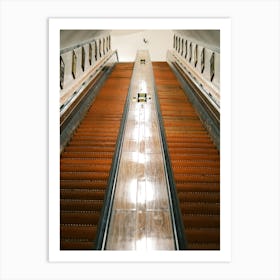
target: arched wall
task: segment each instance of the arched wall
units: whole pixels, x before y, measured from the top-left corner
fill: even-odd
[[[61,73],[63,77],[63,81],[60,92],[61,96],[67,96],[67,92],[79,84],[89,71],[98,65],[101,60],[110,54],[111,50],[118,50],[118,57],[120,62],[134,61],[136,56],[137,50],[149,50],[152,61],[166,61],[168,50],[173,50],[179,58],[182,63],[194,73],[202,82],[210,83],[210,86],[214,86],[216,91],[219,91],[220,77],[220,34],[219,30],[61,30],[60,35],[60,47],[62,64],[61,65]],[[76,60],[76,72],[73,76],[73,52],[75,52]],[[90,62],[90,45],[92,50],[91,53],[92,60]],[[85,63],[81,63],[83,55],[85,58]],[[210,74],[213,67],[215,75]],[[97,58],[95,60],[96,48],[97,46]],[[212,55],[214,58],[211,66]],[[219,101],[219,93],[216,96]],[[202,52],[204,59],[203,64]]]
[[[100,64],[112,53],[110,46],[111,38],[109,32],[101,31],[66,30],[60,31],[60,99],[62,105],[84,81],[84,80],[93,70],[98,68]]]
[[[207,90],[218,105],[220,101],[220,30],[178,30],[173,32],[173,52],[180,61],[184,68],[186,68],[190,75],[200,83],[208,88]]]

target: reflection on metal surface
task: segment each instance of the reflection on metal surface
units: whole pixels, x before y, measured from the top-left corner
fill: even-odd
[[[147,82],[145,80],[141,80],[139,83],[139,91],[142,92],[147,92]]]

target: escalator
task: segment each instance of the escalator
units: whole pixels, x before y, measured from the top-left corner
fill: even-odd
[[[125,103],[128,92],[133,67],[133,63],[118,63],[115,67],[97,95],[93,103],[61,154],[60,163],[60,250],[95,250],[98,226],[107,189],[111,167]]]
[[[171,164],[182,217],[185,230],[185,235],[188,245],[187,249],[192,250],[220,250],[220,154],[207,131],[203,125],[191,103],[181,87],[179,82],[167,63],[163,62],[154,62],[153,67],[157,91]]]

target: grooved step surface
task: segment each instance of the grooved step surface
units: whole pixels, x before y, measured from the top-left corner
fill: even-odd
[[[95,248],[95,240],[102,207],[107,187],[107,183],[114,153],[125,102],[128,91],[131,76],[133,68],[133,63],[119,63],[115,67],[108,79],[104,84],[86,115],[75,132],[71,140],[61,155],[60,168],[60,250],[91,250]]]
[[[183,220],[185,228],[185,232],[189,250],[220,250],[220,156],[207,131],[203,126],[198,117],[194,109],[167,63],[163,62],[153,63],[156,86],[166,135],[166,139],[172,167]]]

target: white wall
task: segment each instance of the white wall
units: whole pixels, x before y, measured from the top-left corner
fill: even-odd
[[[129,61],[134,61],[135,59],[137,50],[142,49],[148,49],[150,53],[151,59],[153,61],[166,61],[166,56],[167,50],[172,48],[172,36],[173,34],[171,30],[129,30],[131,31],[112,30],[111,34],[112,42],[112,49],[115,50],[117,48],[120,62]],[[144,44],[143,38],[147,39],[148,43]]]
[[[61,57],[64,63],[64,74],[63,87],[60,91],[60,98],[61,105],[67,101],[71,97],[75,90],[77,90],[93,70],[97,68],[101,61],[106,57],[111,54],[109,43],[109,33],[99,32],[103,35],[94,37],[95,41],[92,41],[88,43],[84,43],[88,40],[85,40],[82,42],[76,41],[74,45],[79,44],[73,50],[69,42],[75,42],[72,40],[64,40],[64,46],[70,49],[65,52],[61,53]],[[74,50],[77,58],[75,78],[73,77],[72,72],[72,53]],[[74,38],[82,38],[79,34],[83,35],[83,32],[80,31],[75,33],[71,31],[71,35],[72,33]],[[85,59],[84,70],[82,67],[82,50],[83,46],[85,51]],[[89,44],[92,48],[92,61],[91,66],[89,60]],[[95,43],[97,43],[97,59],[95,59]],[[65,45],[67,41],[70,45]],[[100,55],[99,49],[101,49],[101,57]],[[106,53],[102,52],[104,47],[105,52]],[[101,42],[101,45],[98,43]]]

